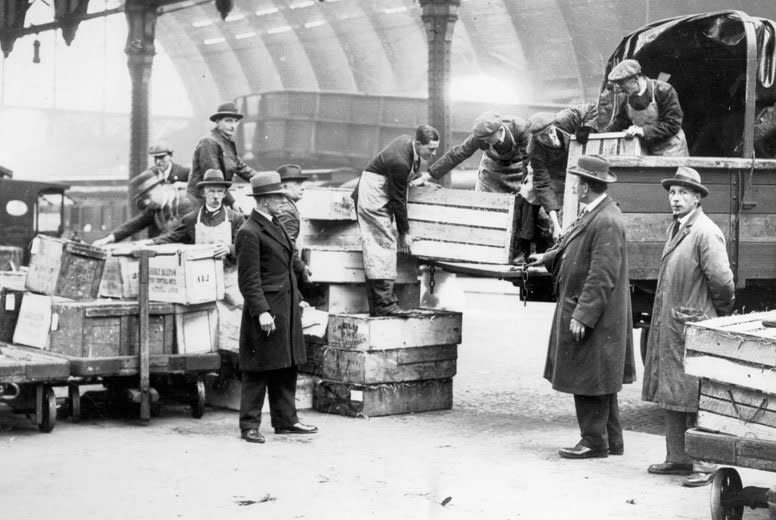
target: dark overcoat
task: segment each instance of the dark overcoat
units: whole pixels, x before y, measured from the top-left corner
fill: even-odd
[[[239,348],[241,371],[258,372],[286,368],[303,363],[306,359],[299,304],[300,300],[294,268],[295,248],[288,236],[280,225],[274,224],[254,210],[238,232],[235,245],[238,263],[238,285],[244,299]],[[274,316],[276,330],[267,336],[261,329],[259,323],[259,314],[267,311]]]
[[[547,266],[554,272],[558,301],[553,320],[544,375],[555,390],[578,395],[604,395],[618,392],[624,383],[635,381],[635,367],[632,343],[632,320],[625,233],[622,214],[613,199],[607,196],[603,201],[582,216],[581,220],[567,232],[558,247],[547,253]],[[586,332],[582,341],[576,341],[569,330],[571,317],[586,325]]]

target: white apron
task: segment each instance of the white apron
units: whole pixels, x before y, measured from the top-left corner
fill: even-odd
[[[201,222],[201,218],[203,207],[199,209],[195,226],[195,244],[209,244],[220,243],[232,245],[232,226],[229,220],[226,208],[224,206],[224,221],[216,226],[207,226]],[[227,305],[241,308],[244,300],[238,288],[237,281],[237,271],[236,266],[225,267],[224,272],[225,295],[224,300]]]
[[[357,218],[362,240],[363,259],[366,278],[371,280],[382,279],[395,279],[397,274],[397,239],[393,224],[392,216],[388,208],[389,198],[386,187],[389,179],[385,176],[367,171],[363,171],[360,178],[358,188]]]
[[[653,155],[683,157],[690,156],[685,134],[681,128],[679,132],[675,135],[648,146],[648,154]],[[652,89],[652,99],[645,109],[641,110],[634,109],[630,104],[626,102],[628,115],[633,125],[642,127],[655,122],[659,120],[659,113],[657,104],[655,98],[656,83],[653,79],[651,83]]]

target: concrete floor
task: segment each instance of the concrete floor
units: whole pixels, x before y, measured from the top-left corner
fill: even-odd
[[[338,519],[349,517],[375,519],[702,519],[709,518],[709,488],[689,489],[679,486],[679,478],[647,475],[646,465],[663,460],[664,449],[659,412],[641,401],[639,383],[627,386],[620,395],[627,435],[625,456],[585,461],[560,460],[557,448],[575,444],[578,436],[571,396],[553,392],[541,375],[553,305],[531,304],[524,308],[513,294],[499,294],[512,287],[504,282],[465,280],[464,342],[460,349],[453,411],[367,419],[353,419],[307,411],[302,419],[321,428],[316,436],[276,436],[263,427],[268,443],[254,446],[239,440],[236,413],[211,410],[200,420],[191,419],[185,407],[168,407],[145,428],[122,419],[90,419],[78,425],[63,421],[47,436],[19,418],[0,417],[0,519],[197,519],[201,518]],[[776,478],[772,474],[742,469],[744,485],[770,486]],[[745,511],[745,520],[767,519],[767,511]]]

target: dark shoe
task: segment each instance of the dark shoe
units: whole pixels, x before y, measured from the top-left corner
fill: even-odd
[[[248,442],[253,443],[265,443],[265,439],[262,434],[259,433],[258,429],[246,429],[241,431],[241,437]]]
[[[375,310],[370,315],[376,317],[391,316],[400,316],[408,314],[408,311],[402,309],[399,305],[394,303],[394,304],[388,306],[382,307],[376,307]]]
[[[611,445],[608,450],[609,455],[611,455],[620,456],[624,454],[624,446],[622,445]]]
[[[650,465],[647,470],[649,474],[674,475],[690,475],[693,471],[693,467],[691,463],[683,463],[663,462],[665,463],[654,464]]]
[[[600,458],[604,458],[608,457],[608,451],[604,449],[596,449],[580,445],[568,448],[562,448],[559,450],[559,454],[562,458],[575,459]]]
[[[301,424],[303,423],[297,423],[289,427],[283,428],[276,428],[275,431],[276,434],[313,434],[318,432],[318,428],[316,426]]]
[[[695,472],[682,479],[682,485],[686,487],[700,487],[705,486],[711,483],[714,477],[714,472],[705,473],[699,472]]]

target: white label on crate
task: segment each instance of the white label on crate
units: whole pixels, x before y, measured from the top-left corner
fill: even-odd
[[[350,390],[350,400],[353,401],[359,402],[363,402],[363,391],[359,390]]]
[[[39,253],[40,246],[41,240],[36,236],[32,241],[30,248],[31,255],[34,255]]]
[[[5,311],[14,311],[16,306],[15,303],[15,294],[8,294],[6,295],[5,304]]]
[[[51,325],[50,330],[53,331],[57,331],[58,329],[59,314],[57,313],[52,313],[51,320]]]

